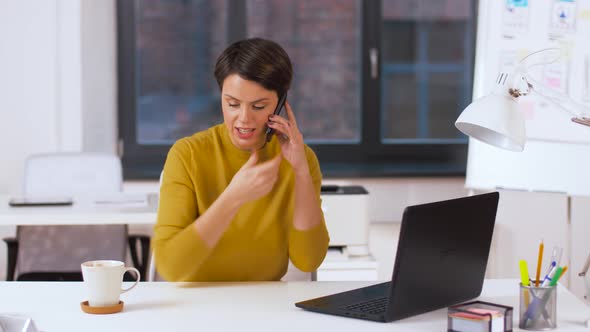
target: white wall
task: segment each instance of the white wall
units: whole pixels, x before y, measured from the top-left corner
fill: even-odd
[[[59,143],[57,132],[60,116],[58,112],[57,55],[57,30],[56,5],[50,1],[46,2],[30,1],[14,2],[5,1],[0,3],[0,71],[1,75],[0,84],[0,145],[2,168],[0,175],[0,192],[13,192],[19,189],[17,179],[21,177],[24,158],[30,153],[57,150]]]
[[[81,4],[81,26],[82,36],[81,40],[82,72],[81,78],[83,126],[82,145],[84,151],[111,153],[116,153],[117,131],[117,94],[116,39],[116,16],[115,1],[111,0],[83,0]]]
[[[590,243],[589,239],[590,233],[590,197],[579,197],[571,197],[571,246],[570,250],[571,254],[570,271],[569,275],[570,281],[570,289],[581,299],[583,299],[583,295],[587,294],[590,302],[590,288],[586,294],[583,278],[578,274],[582,271],[587,258],[590,254]]]
[[[2,152],[2,171],[0,175],[0,193],[14,193],[18,191],[25,157],[34,153],[65,151],[93,151],[114,152],[116,144],[116,85],[114,0],[93,1],[49,0],[0,1],[0,113],[0,148]]]

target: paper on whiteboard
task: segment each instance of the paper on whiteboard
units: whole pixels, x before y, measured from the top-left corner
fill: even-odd
[[[528,30],[529,18],[529,5],[528,0],[506,0],[503,16],[503,37],[512,38],[524,37],[524,36]]]
[[[571,34],[575,32],[576,24],[576,0],[553,0],[550,16],[549,25],[549,36],[553,38],[558,38],[568,34]]]

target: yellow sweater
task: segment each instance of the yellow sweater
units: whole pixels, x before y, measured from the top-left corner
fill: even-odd
[[[320,224],[312,229],[304,231],[296,230],[293,224],[294,198],[294,173],[287,160],[282,160],[279,171],[279,179],[269,194],[257,200],[244,204],[240,209],[215,247],[210,249],[194,229],[193,222],[205,212],[226,188],[235,174],[248,159],[250,153],[238,149],[232,144],[225,126],[221,124],[177,141],[168,153],[161,185],[157,224],[154,229],[153,245],[159,275],[170,281],[266,281],[279,280],[286,272],[289,259],[302,271],[315,271],[323,260],[327,251],[329,239],[323,216]],[[311,149],[305,145],[305,150],[319,205],[320,199],[321,174],[317,158]],[[259,154],[259,162],[271,159],[281,152],[277,139],[273,138]]]

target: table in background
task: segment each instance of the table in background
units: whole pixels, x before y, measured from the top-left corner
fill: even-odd
[[[0,225],[56,225],[111,224],[146,225],[152,225],[156,223],[157,203],[157,194],[146,194],[144,195],[119,195],[110,203],[106,203],[104,195],[98,199],[104,203],[94,203],[94,199],[89,197],[78,200],[74,199],[74,204],[70,206],[56,206],[12,207],[7,204],[11,196],[0,195]],[[145,197],[145,202],[138,202],[139,197]],[[126,196],[128,200],[124,201]]]
[[[294,302],[370,285],[370,282],[299,282],[219,283],[169,283],[161,282],[141,283],[133,290],[122,295],[125,307],[123,312],[109,315],[92,315],[83,313],[79,305],[85,298],[84,283],[72,282],[41,283],[27,282],[0,282],[0,313],[20,313],[32,318],[41,331],[147,331],[357,331],[446,331],[446,308],[440,310],[391,323],[381,323],[308,312],[295,307]],[[590,309],[561,285],[558,290],[558,331],[589,331],[585,327],[585,320],[590,317]],[[514,307],[515,330],[518,330],[518,280],[486,280],[481,299]]]

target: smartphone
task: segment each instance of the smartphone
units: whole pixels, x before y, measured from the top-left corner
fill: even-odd
[[[285,93],[279,100],[277,106],[274,111],[272,115],[280,115],[281,112],[284,107],[287,97],[287,93]],[[274,134],[274,129],[267,127],[266,134],[266,141],[269,142],[272,138],[273,132]]]

